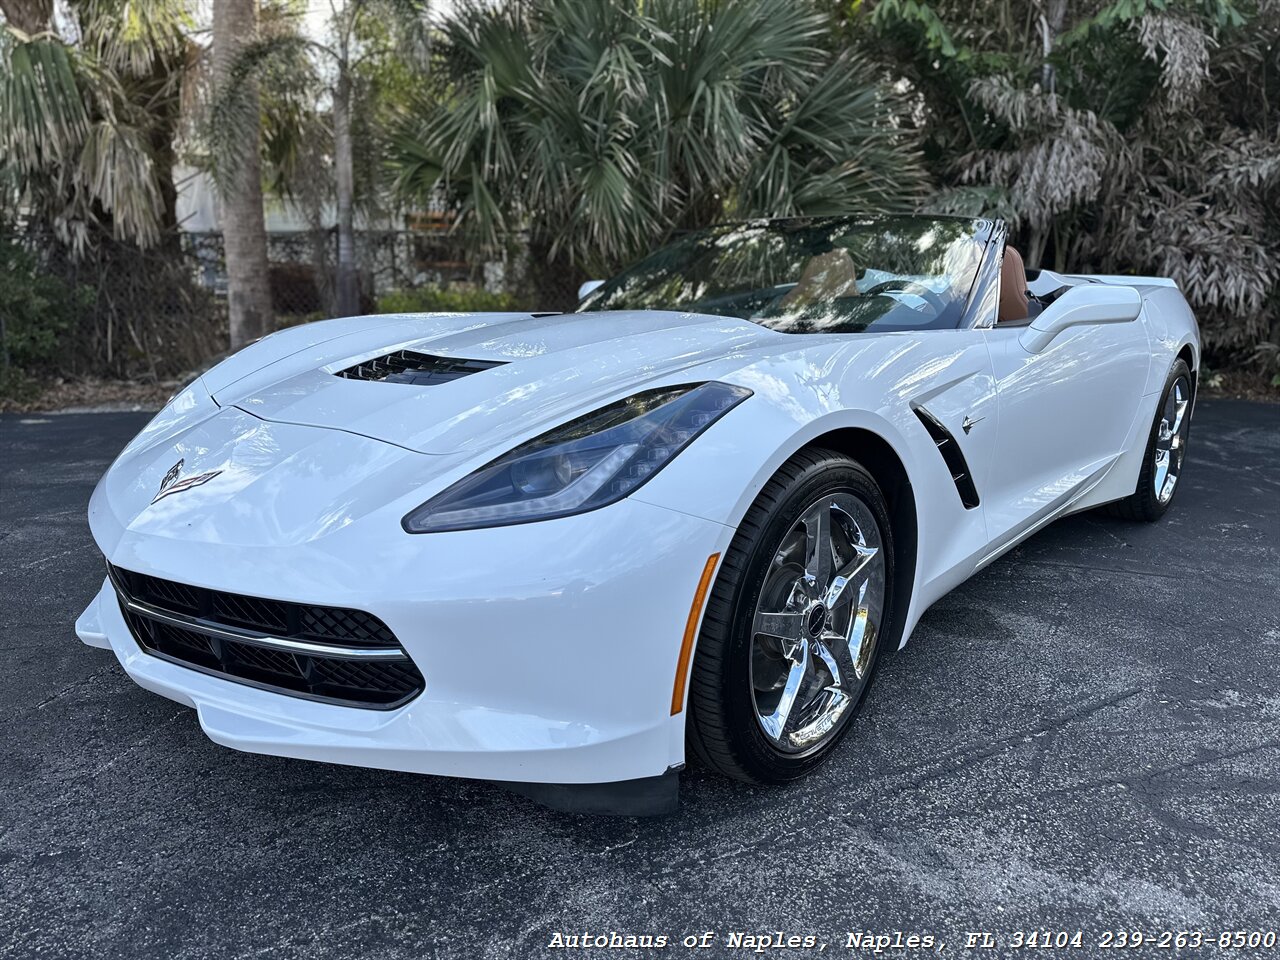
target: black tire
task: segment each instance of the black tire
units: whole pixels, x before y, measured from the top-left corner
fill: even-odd
[[[893,623],[893,543],[887,501],[871,474],[856,462],[831,450],[814,448],[798,452],[771,478],[748,511],[722,561],[701,627],[691,679],[687,739],[693,756],[712,769],[730,777],[754,783],[782,783],[800,778],[826,759],[846,733],[869,691],[883,646],[896,634]],[[799,755],[780,751],[766,736],[757,717],[750,666],[753,648],[753,618],[773,555],[808,505],[830,494],[850,494],[867,507],[876,523],[884,556],[884,597],[882,619],[861,690],[857,699],[815,749]]]
[[[1175,483],[1168,498],[1162,500],[1154,487],[1157,467],[1157,451],[1165,409],[1175,385],[1182,381],[1187,391],[1186,423],[1178,453],[1180,472],[1186,441],[1189,437],[1191,415],[1194,401],[1194,381],[1186,362],[1179,358],[1174,363],[1167,377],[1148,437],[1142,467],[1135,490],[1129,497],[1109,504],[1104,508],[1110,515],[1134,522],[1153,522],[1159,520],[1169,508],[1181,485],[1180,478]]]

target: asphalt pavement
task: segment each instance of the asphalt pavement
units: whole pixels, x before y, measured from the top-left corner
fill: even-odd
[[[1199,404],[1179,498],[1162,523],[1141,526],[1089,513],[1058,522],[931,608],[907,649],[887,659],[855,730],[818,774],[790,788],[752,788],[693,769],[685,773],[680,814],[657,820],[597,819],[556,814],[490,785],[247,755],[216,746],[201,734],[193,712],[134,686],[110,653],[79,644],[72,623],[99,586],[104,568],[87,531],[84,508],[95,481],[147,416],[123,413],[0,418],[0,957],[245,958],[335,957],[756,956],[754,945],[731,947],[730,934],[814,936],[813,948],[763,948],[768,956],[871,955],[849,945],[849,932],[933,936],[949,954],[965,955],[966,932],[989,932],[999,946],[985,956],[1013,954],[1017,931],[1082,932],[1078,956],[1101,955],[1108,931],[1280,931],[1280,407],[1218,400]],[[558,938],[611,935],[667,937],[662,952],[551,948]],[[682,937],[709,933],[708,949],[685,950]]]

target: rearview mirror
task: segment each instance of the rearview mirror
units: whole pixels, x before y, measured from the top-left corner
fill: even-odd
[[[1046,308],[1020,335],[1020,344],[1030,353],[1037,353],[1045,349],[1054,338],[1071,326],[1126,322],[1135,320],[1141,312],[1143,298],[1134,287],[1099,284],[1083,284],[1071,288]]]
[[[603,284],[604,280],[588,280],[580,285],[578,292],[578,300],[581,301]]]

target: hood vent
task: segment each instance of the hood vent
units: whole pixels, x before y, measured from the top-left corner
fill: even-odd
[[[405,350],[401,350],[383,356],[372,358],[361,363],[337,372],[337,376],[348,379],[378,381],[425,386],[445,383],[495,367],[504,365],[504,361],[473,360],[441,357]]]

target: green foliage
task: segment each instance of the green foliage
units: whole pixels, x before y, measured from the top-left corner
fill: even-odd
[[[94,291],[83,285],[69,286],[60,279],[40,269],[35,257],[14,240],[0,238],[0,332],[3,336],[2,351],[13,367],[35,373],[52,365],[58,350],[60,337],[76,325],[79,314],[91,306],[94,299]]]
[[[32,39],[10,34],[0,34],[0,49],[5,61],[5,82],[0,87],[0,139],[9,154],[9,162],[22,171],[39,170],[44,163],[66,158],[66,145],[85,133],[89,122],[81,96],[70,50],[55,39],[46,37]]]
[[[381,314],[393,313],[470,312],[502,312],[517,309],[516,298],[506,293],[493,293],[480,288],[456,286],[448,287],[426,286],[390,292],[378,298],[375,312]]]
[[[355,0],[335,6],[320,40],[301,28],[305,9],[287,1],[264,3],[261,36],[244,46],[232,66],[230,81],[208,102],[199,128],[204,151],[198,159],[218,182],[235,173],[249,128],[261,124],[265,186],[279,198],[297,202],[308,215],[317,220],[323,207],[334,200],[335,165],[333,99],[340,81],[350,90],[354,155],[352,159],[355,206],[372,215],[379,213],[387,196],[387,172],[383,162],[389,137],[418,100],[427,96],[425,4],[422,0]],[[245,80],[257,80],[261,115],[250,114]]]
[[[318,158],[327,156],[332,149],[327,129],[316,119],[316,102],[323,84],[311,55],[312,44],[303,37],[282,29],[246,44],[230,67],[228,80],[213,92],[199,126],[203,151],[197,158],[221,189],[227,190],[244,161],[243,152],[255,126],[261,127],[265,185],[279,196],[295,199],[300,191],[314,188]],[[256,79],[261,109],[255,114],[251,94]]]
[[[424,104],[423,119],[408,124],[392,151],[399,192],[408,201],[426,202],[442,184],[459,204],[463,224],[477,241],[492,247],[514,229],[528,226],[535,255],[557,264],[554,278],[567,287],[576,267],[602,276],[657,245],[674,230],[734,216],[901,209],[914,203],[925,185],[914,138],[895,123],[896,100],[859,55],[829,48],[831,22],[810,3],[797,0],[621,0],[607,4],[571,0],[531,0],[520,3],[460,3],[444,22],[438,50],[441,103]]]
[[[1062,38],[1068,43],[1078,41],[1094,27],[1111,28],[1128,26],[1138,22],[1145,16],[1160,14],[1179,13],[1203,19],[1216,28],[1244,26],[1246,18],[1239,5],[1229,0],[1144,0],[1117,0],[1103,6],[1096,13],[1081,20]]]
[[[10,404],[21,406],[30,403],[38,398],[43,391],[42,383],[17,367],[0,365],[0,412],[6,412]]]
[[[944,57],[967,59],[972,56],[971,51],[958,49],[950,32],[938,14],[930,5],[912,0],[883,0],[873,7],[872,22],[882,27],[898,22],[911,23],[919,28],[928,47],[935,50]]]
[[[173,143],[176,138],[183,80],[189,67],[187,0],[80,0],[59,8],[62,13],[41,32],[30,36],[12,28],[0,29],[0,180],[10,182],[24,205],[50,226],[59,240],[81,254],[91,245],[94,228],[145,246],[155,244],[173,223]]]
[[[1280,154],[1280,3],[1263,0],[869,0],[843,11],[845,36],[901,85],[915,105],[908,122],[919,124],[931,173],[940,190],[930,207],[976,212],[986,194],[986,211],[1007,218],[1029,265],[1083,272],[1155,274],[1175,278],[1193,304],[1210,347],[1245,361],[1253,344],[1280,339]]]

